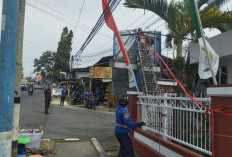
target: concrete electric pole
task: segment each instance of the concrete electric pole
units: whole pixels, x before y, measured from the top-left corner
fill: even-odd
[[[13,128],[13,114],[14,92],[15,78],[15,74],[17,43],[18,22],[19,4],[19,0],[3,0],[2,7],[2,19],[1,36],[0,59],[0,116],[0,157],[11,157],[12,130]]]
[[[22,67],[22,63],[23,45],[24,28],[25,6],[25,0],[19,0],[19,7],[18,24],[18,28],[17,47],[16,61],[15,78],[15,83],[14,100],[14,104],[13,123],[13,129],[12,148],[12,157],[17,157],[18,136],[19,122],[20,111],[21,89],[21,85]]]

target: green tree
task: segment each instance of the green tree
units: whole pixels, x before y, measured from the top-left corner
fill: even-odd
[[[151,11],[156,14],[165,21],[170,32],[166,39],[166,41],[169,43],[166,45],[171,46],[172,41],[176,45],[177,51],[176,59],[175,57],[173,62],[175,69],[175,73],[177,77],[183,82],[184,82],[185,75],[184,74],[185,60],[183,56],[183,48],[182,46],[184,41],[188,35],[191,35],[192,39],[196,39],[195,36],[195,29],[193,25],[192,20],[188,13],[188,9],[182,1],[175,1],[173,0],[169,2],[166,0],[126,0],[124,4],[126,7],[130,8],[143,9]],[[226,2],[226,0],[198,0],[198,6],[200,9],[200,14],[202,22],[203,28],[216,28],[223,32],[227,30],[231,24],[231,14],[228,12],[223,12],[219,10],[220,6]],[[204,4],[207,7],[203,7]]]
[[[55,52],[47,51],[45,52],[41,55],[39,59],[35,58],[34,60],[34,64],[35,70],[34,68],[34,73],[39,72],[40,72],[43,78],[46,79],[51,79],[49,80],[53,79],[52,73],[53,75],[52,70],[54,65],[55,59],[54,61]]]
[[[53,72],[54,79],[57,81],[61,81],[60,76],[59,78],[60,71],[66,72],[70,70],[70,63],[69,63],[71,55],[72,45],[73,33],[71,29],[70,32],[66,26],[63,30],[62,35],[61,33],[61,38],[58,44],[57,52],[55,56],[55,62]]]

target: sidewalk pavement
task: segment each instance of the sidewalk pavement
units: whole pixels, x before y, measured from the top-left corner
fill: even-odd
[[[44,155],[44,157],[107,157],[107,155],[99,143],[97,139],[86,140],[72,139],[53,140],[47,139],[45,139],[41,141],[40,150],[52,150],[53,153],[48,155]],[[113,157],[115,156],[110,156]]]
[[[96,106],[96,110],[98,111],[102,111],[114,113],[115,112],[115,108],[110,108],[106,106]],[[72,105],[69,103],[70,102],[66,100],[64,103],[64,106],[68,107],[72,107],[85,108],[85,105]],[[57,97],[55,98],[54,98],[52,102],[51,103],[51,104],[59,106],[60,104],[60,99],[61,98]]]

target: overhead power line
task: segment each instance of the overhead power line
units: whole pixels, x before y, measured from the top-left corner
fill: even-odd
[[[102,51],[100,51],[97,53],[90,55],[81,56],[80,58],[84,58],[83,59],[87,58],[96,57],[101,55],[106,54],[113,51],[113,49],[112,48],[108,48]]]
[[[75,28],[76,24],[73,19],[72,21],[71,21],[67,19],[57,15],[44,9],[34,5],[27,2],[26,3],[27,5],[46,14],[47,15],[48,15],[66,24],[67,24],[72,27]],[[86,32],[90,32],[88,31],[91,30],[89,26],[82,24],[79,22],[80,29]],[[112,38],[108,36],[100,33],[97,34],[100,35],[104,37],[110,38]],[[65,16],[67,15],[61,14],[64,15],[65,17],[69,17],[67,16]]]
[[[145,24],[156,16],[155,14],[154,14],[150,16],[143,21],[138,25],[137,24],[137,28],[139,28],[143,26]]]
[[[109,16],[111,15],[120,2],[122,0],[110,0],[109,4],[108,2],[108,7],[106,7],[98,20],[94,27],[85,41],[78,52],[74,55],[74,59],[78,60],[78,59],[82,53],[83,51],[86,47],[91,41],[101,28],[105,22],[105,18],[104,15]]]
[[[79,22],[82,11],[84,6],[85,0],[83,0],[82,6],[78,17],[77,22],[75,26],[74,33],[75,34],[77,27],[77,26]]]
[[[143,14],[135,20],[124,29],[127,29],[131,26],[137,22],[139,22],[137,21],[145,15],[146,14]]]
[[[146,30],[158,22],[161,21],[161,18],[158,18],[156,19],[146,26],[144,30]]]

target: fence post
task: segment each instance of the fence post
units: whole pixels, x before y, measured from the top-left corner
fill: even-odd
[[[164,93],[164,105],[165,107],[163,109],[163,115],[161,115],[163,118],[163,125],[164,123],[163,128],[163,138],[164,140],[168,139],[166,138],[167,132],[167,127],[168,123],[167,120],[168,122],[167,113],[167,107],[166,109],[167,105],[167,98],[166,100],[167,96],[167,93]]]
[[[132,121],[137,122],[138,118],[137,120],[137,111],[138,113],[137,107],[137,103],[138,97],[137,99],[138,93],[139,92],[133,91],[128,91],[127,94],[129,97],[129,103],[128,108],[130,112],[130,116]],[[132,138],[134,135],[134,131],[132,131]]]
[[[214,128],[211,129],[214,129],[214,153],[215,157],[226,157],[231,156],[232,152],[231,145],[232,147],[232,121],[232,117],[224,115],[218,113],[214,113]],[[231,106],[232,98],[232,85],[216,85],[209,88],[207,88],[207,93],[211,98],[211,108],[214,109],[220,108],[227,107]],[[221,112],[232,113],[232,109],[230,108],[226,108]]]

